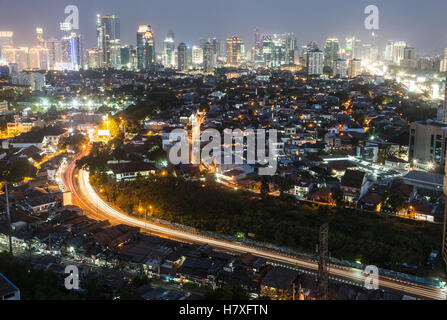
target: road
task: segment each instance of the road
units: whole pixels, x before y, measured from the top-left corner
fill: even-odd
[[[244,253],[249,252],[255,255],[277,263],[295,266],[315,272],[317,271],[318,267],[316,262],[309,259],[283,254],[279,252],[250,246],[240,243],[213,238],[198,234],[188,232],[183,230],[173,229],[166,226],[156,224],[130,216],[107,203],[100,197],[97,194],[89,182],[89,173],[84,170],[76,170],[74,160],[66,169],[64,177],[65,183],[73,196],[82,208],[97,216],[102,217],[128,225],[138,227],[151,233],[168,237],[174,239],[199,244],[208,244],[216,248],[237,253]],[[401,292],[408,295],[424,299],[441,300],[447,300],[446,291],[442,289],[434,287],[421,285],[383,276],[379,276],[379,287],[384,290]],[[348,280],[363,283],[365,279],[363,272],[357,269],[331,265],[329,270],[332,279]]]

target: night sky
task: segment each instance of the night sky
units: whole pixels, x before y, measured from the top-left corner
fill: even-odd
[[[189,45],[198,44],[198,39],[212,36],[223,38],[238,34],[251,47],[254,30],[257,26],[261,32],[272,33],[295,32],[299,47],[314,39],[321,46],[327,37],[337,37],[341,40],[350,35],[354,35],[366,41],[370,32],[364,29],[364,8],[372,3],[380,8],[380,30],[377,32],[382,45],[387,40],[405,40],[415,47],[420,55],[442,53],[447,44],[447,1],[443,0],[308,0],[166,0],[158,1],[146,0],[0,0],[0,30],[10,30],[15,32],[15,44],[19,46],[30,46],[34,44],[35,27],[43,27],[45,39],[53,36],[60,37],[59,23],[65,20],[64,7],[71,4],[77,5],[80,12],[80,32],[84,39],[84,47],[89,48],[95,46],[95,14],[117,14],[121,21],[121,35],[122,43],[135,44],[137,25],[142,24],[150,24],[154,30],[157,49],[161,49],[161,43],[170,28],[174,31],[177,45],[182,40]]]

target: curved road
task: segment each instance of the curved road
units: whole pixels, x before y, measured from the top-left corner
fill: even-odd
[[[271,250],[248,246],[240,243],[222,240],[192,233],[182,230],[174,229],[164,226],[151,223],[128,215],[119,210],[114,208],[99,197],[89,182],[89,173],[84,170],[79,170],[78,174],[74,176],[75,166],[75,160],[67,168],[65,174],[65,183],[75,199],[80,203],[82,207],[90,212],[127,225],[134,226],[153,233],[184,241],[200,244],[208,244],[217,248],[227,250],[233,252],[244,253],[249,252],[257,256],[276,262],[300,267],[306,269],[313,271],[317,271],[318,267],[316,262],[298,257],[284,254]],[[439,288],[421,285],[403,281],[383,276],[379,277],[379,288],[400,292],[423,299],[444,300],[447,298],[445,290]],[[361,271],[357,269],[331,265],[329,270],[331,278],[344,279],[364,283],[365,276]]]

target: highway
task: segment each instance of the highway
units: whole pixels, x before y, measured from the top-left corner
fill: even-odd
[[[63,179],[67,189],[71,191],[73,197],[82,208],[97,216],[102,217],[128,225],[138,227],[145,231],[182,241],[199,244],[208,244],[216,248],[237,253],[244,253],[249,252],[255,255],[280,264],[290,265],[316,272],[317,270],[317,263],[312,260],[285,254],[272,250],[253,247],[240,243],[223,240],[168,227],[156,224],[130,216],[106,203],[101,197],[99,197],[89,182],[89,173],[84,170],[79,170],[77,174],[74,174],[76,168],[74,160],[67,167]],[[411,283],[383,276],[379,276],[379,288],[386,290],[399,292],[422,299],[443,300],[447,298],[445,289]],[[330,265],[329,271],[331,279],[347,280],[363,283],[365,279],[363,272],[357,269],[334,265]]]

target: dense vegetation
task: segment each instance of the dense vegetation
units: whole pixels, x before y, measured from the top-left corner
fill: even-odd
[[[64,283],[64,276],[58,274],[51,270],[34,270],[27,261],[22,260],[12,256],[8,253],[0,253],[0,272],[4,275],[15,285],[19,288],[22,300],[100,300],[111,299],[115,295],[121,300],[137,300],[141,298],[136,289],[143,285],[150,285],[151,281],[147,276],[138,276],[133,277],[128,286],[125,287],[113,294],[108,288],[104,288],[101,284],[99,278],[95,277],[90,279],[81,281],[81,291],[70,291],[65,288]]]
[[[399,270],[399,264],[406,263],[423,264],[432,249],[440,249],[443,228],[437,225],[421,223],[378,214],[363,214],[356,210],[322,208],[318,209],[296,204],[293,200],[267,197],[263,199],[255,198],[250,194],[226,190],[211,181],[204,187],[203,183],[187,181],[170,176],[166,177],[157,176],[130,182],[111,183],[105,175],[95,174],[91,178],[92,184],[98,188],[102,188],[107,199],[129,213],[138,214],[140,208],[154,208],[146,211],[155,217],[204,230],[233,235],[239,232],[255,234],[255,239],[295,249],[302,252],[313,253],[317,244],[319,227],[328,221],[330,227],[329,244],[331,255],[339,259],[359,260],[363,263],[382,265],[387,262],[392,262],[395,270]]]

